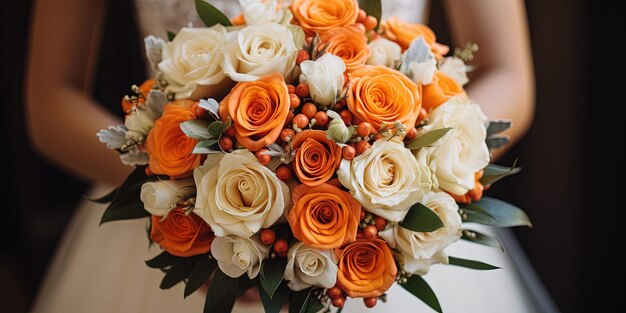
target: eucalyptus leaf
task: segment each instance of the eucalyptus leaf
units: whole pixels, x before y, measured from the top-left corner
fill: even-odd
[[[374,30],[377,31],[380,25],[381,18],[382,14],[382,7],[381,0],[359,0],[358,2],[359,8],[364,10],[368,16],[373,16],[377,19],[377,24]]]
[[[233,307],[239,291],[239,279],[230,277],[225,274],[219,269],[217,269],[215,275],[214,275],[208,288],[203,312],[206,313],[231,313]]]
[[[260,275],[260,283],[262,287],[270,298],[273,298],[274,293],[282,281],[287,263],[287,259],[283,257],[278,257],[274,258],[270,258],[263,262],[261,266]]]
[[[505,135],[495,135],[491,136],[486,139],[486,143],[489,149],[494,150],[492,149],[497,149],[509,143],[510,141],[510,137]]]
[[[442,310],[439,302],[434,292],[428,284],[421,276],[417,275],[413,275],[407,278],[407,282],[399,285],[411,293],[437,312],[442,313]]]
[[[162,252],[162,253],[151,259],[146,261],[145,262],[148,267],[153,268],[162,269],[172,265],[181,258],[176,256],[175,256],[165,251]]]
[[[446,135],[452,128],[443,128],[441,129],[433,130],[422,135],[407,143],[406,148],[412,150],[419,149],[430,145],[434,143]]]
[[[400,71],[409,76],[413,75],[412,71],[409,67],[412,62],[413,62],[418,64],[435,58],[434,54],[431,51],[430,46],[425,40],[423,36],[419,36],[419,37],[412,41],[409,47],[403,55],[401,62]]]
[[[212,137],[211,136],[209,129],[208,130],[209,125],[208,121],[204,120],[200,120],[192,120],[186,121],[180,124],[181,130],[189,137],[198,140],[206,140]]]
[[[478,261],[459,258],[449,256],[449,264],[452,265],[478,270],[491,270],[498,269],[500,268],[489,264]]]
[[[500,250],[504,251],[504,248],[498,239],[482,233],[472,230],[464,229],[462,231],[462,235],[461,239],[475,243],[484,245],[500,249]]]
[[[120,188],[116,188],[112,190],[112,191],[105,195],[100,197],[94,198],[93,198],[86,196],[82,196],[86,199],[93,202],[103,204],[112,202],[116,195],[119,189]]]
[[[208,133],[210,134],[210,138],[219,139],[219,138],[224,130],[226,129],[225,126],[224,122],[220,121],[214,121],[208,125]]]
[[[209,3],[204,0],[195,0],[195,4],[198,15],[202,20],[207,27],[210,27],[215,25],[220,24],[224,26],[232,26],[232,24],[226,15],[218,9]]]
[[[180,258],[169,268],[163,278],[159,287],[162,289],[168,289],[188,278],[198,261],[204,256],[200,255],[198,256]]]
[[[484,170],[483,176],[481,177],[480,182],[485,186],[493,184],[502,179],[509,176],[519,173],[522,169],[520,167],[516,167],[517,161],[516,159],[512,167],[506,167],[493,164],[489,164]]]
[[[507,130],[512,127],[512,121],[510,120],[491,120],[493,121],[489,121],[489,123],[487,127],[487,136],[489,136],[497,134]]]
[[[417,203],[410,208],[409,211],[402,222],[399,223],[402,227],[412,231],[419,232],[430,232],[435,231],[440,228],[445,226],[441,220],[435,212],[421,203]]]
[[[205,283],[207,282],[210,276],[214,271],[217,267],[217,263],[215,259],[207,257],[210,255],[203,255],[197,263],[193,270],[191,272],[187,283],[184,290],[184,296],[185,298],[194,292],[199,288]]]
[[[291,292],[287,285],[287,282],[283,280],[274,293],[273,297],[271,299],[264,289],[265,288],[258,288],[261,300],[263,304],[266,313],[279,313],[282,308],[286,302]]]
[[[218,142],[218,140],[214,139],[206,139],[208,140],[199,141],[196,145],[192,151],[193,154],[204,154],[219,153],[223,153],[223,151],[215,149],[212,149],[211,146],[212,146]]]
[[[483,209],[496,219],[497,222],[497,226],[504,227],[525,226],[532,227],[532,223],[526,213],[519,208],[513,205],[500,200],[495,199],[488,197],[484,197],[474,204]]]
[[[477,223],[485,225],[494,226],[498,226],[498,222],[495,217],[491,215],[488,211],[477,205],[472,203],[465,204],[459,204],[460,209],[460,213],[462,218],[464,222],[470,222]]]
[[[173,41],[176,35],[174,32],[168,31],[167,32],[167,37],[168,41]]]

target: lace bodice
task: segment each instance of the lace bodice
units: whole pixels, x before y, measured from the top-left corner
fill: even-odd
[[[202,24],[196,13],[194,5],[194,0],[134,0],[141,34],[144,37],[151,34],[165,39],[167,31],[177,32],[182,27],[190,25],[202,26]],[[426,22],[428,0],[382,0],[383,10],[383,19],[393,16],[397,16],[407,21]],[[210,0],[208,1],[227,15],[227,16],[232,17],[240,13],[239,0]]]

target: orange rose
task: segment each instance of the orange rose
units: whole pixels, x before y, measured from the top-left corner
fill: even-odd
[[[293,189],[292,194],[293,207],[288,213],[287,218],[295,238],[305,243],[306,245],[320,249],[332,249],[337,248],[344,244],[355,240],[360,217],[361,206],[350,194],[328,183],[313,187],[305,185],[300,185]]]
[[[475,187],[467,192],[466,194],[462,195],[457,195],[450,192],[446,192],[458,203],[467,203],[479,201],[482,198],[485,187],[483,185],[480,181],[483,175],[484,171],[480,171],[475,173]]]
[[[324,33],[320,37],[321,41],[327,44],[326,52],[327,52],[342,58],[346,66],[346,71],[352,71],[361,67],[364,65],[371,54],[371,49],[367,43],[367,39],[363,33],[356,28],[351,26],[346,26]]]
[[[144,104],[148,95],[148,94],[156,82],[154,79],[149,79],[151,80],[147,80],[139,86],[139,89],[143,96],[138,98],[138,102],[142,104]],[[135,104],[134,102],[126,100],[125,96],[121,101],[122,108],[125,114],[130,114],[132,108]]]
[[[384,240],[380,238],[370,239],[365,238],[362,234],[359,234],[356,240],[338,250],[337,254],[339,258],[337,278],[337,285],[350,297],[376,297],[380,296],[388,290],[394,282],[397,274],[397,269],[391,249]]]
[[[237,141],[250,151],[257,151],[275,142],[279,136],[289,112],[290,100],[287,85],[279,72],[266,76],[256,81],[238,83],[222,101],[219,108],[219,115],[223,121],[228,117],[232,119],[236,134],[235,135]]]
[[[432,83],[423,87],[422,100],[423,107],[428,111],[431,111],[447,101],[454,96],[464,94],[465,92],[461,86],[453,79],[439,71],[437,71],[433,77]]]
[[[355,122],[369,122],[378,131],[383,123],[393,123],[397,121],[403,123],[409,129],[414,126],[421,108],[421,85],[416,84],[398,71],[382,66],[366,66],[353,72],[347,99],[348,108],[354,114]]]
[[[192,152],[194,147],[198,141],[185,135],[180,128],[180,123],[190,120],[196,119],[194,112],[195,102],[188,100],[180,100],[165,106],[162,117],[156,121],[154,127],[149,133],[146,142],[146,148],[150,158],[149,163],[149,168],[152,173],[159,175],[167,175],[175,179],[189,176],[192,172],[202,161],[204,156],[200,154],[193,154]]]
[[[411,42],[420,36],[423,36],[426,43],[430,46],[432,51],[438,58],[448,53],[450,47],[436,43],[436,37],[433,31],[428,26],[417,23],[408,23],[396,17],[390,17],[389,19],[381,24],[383,36],[388,39],[395,42],[405,50],[410,46]]]
[[[170,211],[165,220],[160,216],[152,215],[152,226],[150,235],[153,241],[159,244],[164,250],[173,255],[183,257],[188,257],[206,253],[210,251],[212,242],[215,237],[208,225],[196,214],[186,214],[183,209],[179,208]]]
[[[290,7],[296,24],[300,25],[308,36],[312,36],[316,33],[323,33],[334,28],[355,24],[358,17],[359,8],[356,0],[335,0],[331,1],[325,0],[294,0]]]
[[[341,162],[342,149],[332,140],[327,139],[325,131],[317,130],[305,130],[295,135],[292,141],[292,146],[296,153],[293,165],[294,171],[301,182],[306,185],[315,186],[325,183],[331,178]]]

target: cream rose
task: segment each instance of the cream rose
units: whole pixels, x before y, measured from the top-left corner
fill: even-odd
[[[448,127],[453,128],[433,146],[420,149],[416,156],[428,165],[435,178],[436,187],[457,195],[463,195],[475,187],[475,173],[483,169],[488,165],[490,158],[488,147],[485,142],[486,136],[486,125],[487,119],[477,104],[469,102],[459,97],[454,97],[431,112],[430,117],[430,124],[419,129],[418,136],[424,135],[430,131]]]
[[[226,33],[226,28],[218,24],[209,28],[182,28],[173,40],[164,46],[162,52],[162,61],[157,65],[168,84],[164,90],[168,93],[173,93],[177,99],[191,99],[195,100],[211,97],[222,92],[223,86],[218,86],[226,78],[222,69],[222,53],[221,48],[224,44]]]
[[[412,205],[420,201],[424,194],[430,190],[431,185],[429,169],[419,164],[409,150],[405,148],[403,144],[385,140],[377,140],[372,147],[350,161],[343,160],[337,173],[340,181],[345,187],[349,189],[354,198],[368,211],[394,222],[398,222],[402,220]]]
[[[336,282],[337,272],[337,265],[338,260],[333,252],[329,250],[320,250],[306,246],[303,242],[298,242],[290,247],[287,255],[288,261],[285,271],[284,278],[289,281],[288,285],[291,290],[298,291],[305,289],[312,286],[316,286],[324,288],[330,288],[334,286]]]
[[[254,279],[259,274],[262,262],[269,256],[269,247],[261,243],[257,237],[246,238],[230,235],[223,237],[216,237],[211,244],[211,253],[218,263],[219,268],[227,275],[233,278],[238,278],[246,272],[250,279]]]
[[[315,61],[308,60],[301,63],[300,66],[301,69],[300,82],[308,85],[311,98],[318,104],[325,106],[330,106],[334,104],[342,90],[345,80],[343,75],[346,69],[345,63],[340,57],[327,53]]]
[[[446,254],[442,250],[452,243],[458,240],[461,236],[461,231],[460,229],[462,221],[458,212],[458,207],[454,199],[446,193],[442,192],[429,192],[423,198],[422,203],[436,213],[438,217],[442,220],[444,227],[432,232],[414,232],[404,228],[398,224],[379,233],[391,246],[402,254],[401,263],[405,271],[415,274],[423,275],[428,272],[430,265],[437,263],[447,263],[448,259]]]
[[[257,0],[239,0],[240,5],[243,17],[246,25],[260,25],[269,23],[275,20],[277,13],[276,8],[277,0],[269,0],[265,1]]]
[[[232,234],[246,238],[250,237],[262,228],[271,227],[282,215],[284,210],[290,203],[290,192],[288,187],[284,182],[280,181],[274,172],[259,163],[256,157],[247,150],[237,150],[231,153],[223,154],[209,154],[203,165],[198,167],[194,171],[194,178],[197,190],[196,207],[195,213],[201,217],[210,225],[217,237]]]
[[[304,34],[298,26],[288,26],[272,23],[262,25],[248,26],[240,30],[227,33],[227,46],[223,65],[224,71],[232,80],[240,82],[253,81],[275,72],[280,72],[287,81],[291,81],[295,65],[298,50],[304,42]]]
[[[366,64],[373,65],[382,65],[391,68],[395,68],[396,62],[400,60],[402,53],[402,48],[396,43],[385,38],[379,38],[372,41],[368,44],[370,46],[372,53],[367,60]]]
[[[458,84],[462,86],[469,82],[467,75],[467,67],[463,61],[463,60],[456,57],[447,57],[443,59],[441,64],[438,69],[444,74],[450,77],[455,80]]]
[[[194,182],[192,179],[186,179],[182,180],[162,180],[144,183],[141,188],[140,197],[146,211],[153,215],[160,216],[164,216],[181,200],[191,196],[195,193]]]

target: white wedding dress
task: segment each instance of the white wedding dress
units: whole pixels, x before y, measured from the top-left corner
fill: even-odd
[[[198,292],[183,300],[183,283],[165,291],[158,288],[164,274],[158,270],[148,268],[143,262],[159,253],[159,247],[148,247],[144,219],[109,223],[97,226],[105,206],[83,201],[75,213],[60,242],[32,308],[32,312],[70,313],[79,312],[105,313],[116,312],[202,312],[205,297]],[[499,312],[536,312],[529,292],[522,282],[509,255],[496,249],[461,241],[448,248],[449,255],[483,261],[503,268],[495,271],[476,271],[453,266],[435,265],[425,278],[436,293],[444,312],[474,312],[478,313]],[[191,0],[135,0],[140,31],[144,36],[150,34],[165,37],[166,31],[175,31],[190,24],[201,25]],[[344,312],[433,312],[424,304],[399,286],[395,285],[388,292],[388,303],[379,303],[374,309],[366,309],[362,300],[352,298],[346,302]],[[382,1],[385,16],[395,15],[407,20],[424,21],[427,1],[411,0]],[[237,0],[209,1],[229,16],[238,14],[239,9]],[[243,304],[238,302],[233,312],[262,312],[262,306],[258,303]],[[103,195],[114,187],[100,185],[93,188],[91,195]]]

